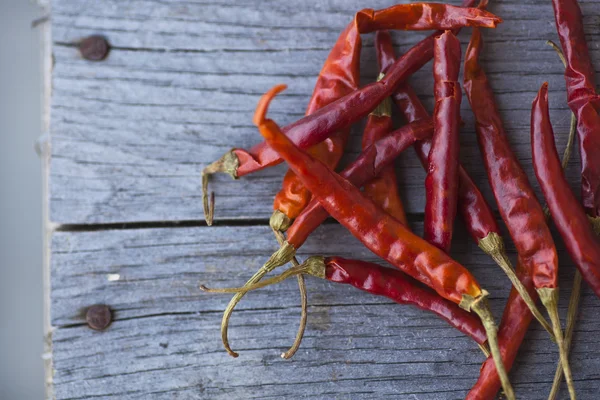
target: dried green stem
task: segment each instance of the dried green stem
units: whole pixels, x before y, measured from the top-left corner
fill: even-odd
[[[392,117],[392,101],[390,97],[386,97],[371,113],[370,115],[381,117]],[[385,73],[380,73],[377,79],[378,82],[385,77]]]
[[[246,283],[245,287],[253,285],[257,283],[267,274],[276,268],[286,264],[295,256],[295,250],[293,246],[286,242],[276,253],[274,253],[267,263],[260,268]],[[223,345],[229,354],[234,357],[238,357],[239,354],[233,351],[230,346],[228,340],[228,331],[229,321],[235,307],[241,300],[248,291],[241,291],[236,293],[228,305],[224,312],[221,325],[221,333]]]
[[[569,354],[572,342],[574,331],[576,324],[579,305],[581,296],[580,297],[582,281],[582,274],[577,270],[575,276],[568,309],[566,329],[565,330],[564,345],[567,355]],[[554,400],[558,394],[562,380],[563,374],[563,369],[561,363],[557,367],[551,391],[548,400]]]
[[[478,244],[480,248],[494,259],[494,260],[504,272],[529,308],[533,315],[550,335],[552,340],[556,343],[556,339],[552,328],[539,310],[534,301],[529,294],[527,290],[517,276],[506,253],[505,249],[504,242],[501,236],[494,232],[492,232],[487,236],[480,240]]]
[[[566,380],[571,400],[576,400],[576,394],[574,386],[573,379],[568,359],[568,352],[565,345],[563,335],[558,309],[559,292],[558,288],[542,288],[537,290],[541,300],[548,312],[553,325],[554,330],[558,343],[560,357],[560,361]]]
[[[202,171],[201,178],[202,178],[203,206],[205,218],[208,226],[212,225],[214,217],[214,210],[215,206],[214,199],[214,192],[210,192],[210,200],[209,202],[208,187],[209,179],[210,175],[217,173],[228,173],[233,179],[237,179],[237,169],[239,166],[239,160],[232,149],[225,154],[218,160],[208,166]]]
[[[499,377],[502,385],[503,390],[508,400],[515,400],[515,395],[502,359],[497,336],[497,327],[490,309],[487,299],[489,293],[484,291],[478,298],[471,298],[464,296],[460,306],[468,310],[475,312],[480,318],[485,329],[488,338],[488,342],[496,368]]]
[[[287,359],[291,358],[298,350],[303,338],[307,322],[308,311],[307,313],[308,301],[305,280],[303,274],[298,274],[297,277],[301,300],[301,315],[299,327],[293,344],[288,351],[281,354],[282,358]],[[283,246],[285,242],[285,238],[280,228],[285,228],[286,231],[289,228],[291,221],[285,214],[277,210],[272,216],[271,223],[276,222],[278,223],[276,225],[279,229],[274,228],[272,223],[271,226],[278,242],[280,246]],[[300,265],[296,257],[293,257],[291,261],[293,266],[298,266]],[[278,213],[279,215],[273,221],[273,217]]]

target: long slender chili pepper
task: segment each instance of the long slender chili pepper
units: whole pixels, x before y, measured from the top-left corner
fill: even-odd
[[[382,10],[364,9],[355,14],[360,33],[367,33],[385,29],[394,30],[449,30],[461,27],[476,26],[481,27],[494,28],[503,21],[496,16],[486,11],[475,8],[460,7],[437,3],[413,3],[409,4],[399,4]]]
[[[384,267],[378,264],[338,257],[326,257],[315,256],[308,258],[302,265],[294,267],[280,275],[263,281],[250,287],[223,289],[210,289],[201,285],[202,290],[214,293],[233,293],[253,290],[278,283],[294,275],[305,273],[333,282],[351,285],[361,290],[377,295],[384,296],[400,304],[412,305],[438,315],[450,325],[470,337],[480,345],[485,345],[487,340],[486,334],[480,320],[473,314],[462,309],[453,302],[446,300],[398,270]]]
[[[482,68],[479,63],[479,56],[483,46],[481,32],[474,28],[465,59],[465,90],[475,116],[477,136],[492,189],[498,205],[501,216],[506,224],[517,249],[521,261],[533,270],[533,281],[542,302],[548,311],[560,353],[561,362],[569,384],[569,391],[572,399],[576,398],[569,365],[563,342],[563,335],[558,310],[558,257],[552,236],[546,222],[544,213],[527,178],[516,157],[510,148],[494,98],[493,92]]]
[[[585,280],[595,293],[600,297],[600,244],[585,213],[571,190],[562,170],[561,163],[555,148],[554,135],[550,119],[548,103],[548,84],[544,83],[534,101],[531,116],[531,135],[534,169],[552,216],[570,255]]]
[[[358,187],[377,177],[387,166],[391,165],[398,155],[417,141],[431,136],[433,131],[432,119],[416,122],[399,129],[380,139],[363,151],[357,159],[340,174]],[[313,199],[303,212],[298,216],[287,232],[287,239],[253,277],[248,281],[248,285],[256,284],[265,275],[274,269],[292,261],[297,251],[304,243],[310,234],[323,223],[330,214],[322,207],[318,200]],[[227,335],[229,320],[235,307],[241,300],[245,293],[240,291],[231,300],[224,313],[221,326],[224,345],[231,356],[238,356],[229,347]]]
[[[460,41],[448,30],[436,39],[434,49],[434,60],[433,67],[435,104],[434,119],[434,134],[428,161],[428,173],[425,181],[426,195],[426,200],[424,224],[424,239],[448,253],[451,246],[454,222],[457,210],[457,205],[459,153],[460,107],[462,95],[458,79],[460,68],[461,54]]]
[[[523,296],[536,318],[553,337],[552,329],[540,312],[526,289],[521,283],[514,271],[505,250],[504,242],[493,211],[465,169],[459,164],[458,210],[470,234],[480,248],[493,258],[509,278],[514,286]],[[414,122],[430,118],[427,111],[412,88],[408,83],[403,83],[393,96],[394,101],[408,122]],[[380,32],[378,50],[380,62],[384,65],[391,66],[395,58],[390,36]],[[428,158],[431,147],[431,140],[424,140],[415,143],[414,147],[424,168],[428,169]]]
[[[522,297],[518,295],[517,291],[513,288],[504,311],[498,335],[501,350],[505,364],[510,369],[516,357],[517,353],[532,320],[532,315],[526,307]],[[482,366],[479,379],[467,396],[466,400],[482,400],[493,399],[501,386],[499,379],[494,366],[493,360],[489,359]],[[532,298],[537,299],[537,294],[534,290],[532,275],[532,270],[526,267],[520,261],[517,265],[517,273],[522,283],[530,293]],[[572,119],[567,145],[564,152],[562,162],[562,168],[565,169],[571,157],[571,150],[576,133],[576,124]],[[562,377],[562,366],[560,362],[556,372],[560,372],[560,377],[554,380],[559,382]],[[568,346],[567,335],[564,341]],[[568,307],[573,308],[573,301]],[[551,394],[549,399],[555,398]]]
[[[308,148],[322,141],[335,132],[346,128],[364,117],[377,107],[385,98],[390,96],[398,85],[419,69],[432,58],[434,36],[430,36],[417,44],[395,62],[381,81],[373,83],[353,92],[284,128],[285,134],[297,145],[302,148]],[[203,204],[207,223],[211,225],[214,214],[214,194],[208,195],[208,180],[210,175],[221,172],[229,174],[235,179],[277,164],[283,160],[264,141],[248,150],[233,149],[205,168],[202,173]],[[420,21],[419,26],[425,29],[425,23],[429,22],[430,29],[436,29],[442,20],[449,23],[442,28],[455,29],[466,25],[495,27],[502,20],[488,13],[476,12],[477,15],[488,16],[484,18],[457,18],[461,15],[465,16],[465,7],[454,7],[446,10],[452,14],[442,13],[439,18],[424,16],[425,21]],[[467,0],[464,2],[470,5],[475,1]],[[356,16],[355,22],[360,18]],[[385,29],[384,25],[379,29]]]
[[[405,225],[408,225],[403,205],[399,194],[396,173],[393,164],[384,168],[377,177],[364,185],[364,192],[372,201],[378,205],[389,214]],[[363,133],[362,146],[363,152],[380,139],[390,134],[393,128],[391,102],[391,98],[386,98],[383,103],[372,112],[369,116]],[[380,74],[379,79],[383,78],[384,74]]]
[[[398,221],[387,214],[362,194],[359,189],[296,146],[285,136],[276,123],[265,118],[267,107],[257,109],[254,120],[261,134],[273,149],[279,153],[328,212],[374,253],[433,289],[441,296],[459,305],[464,309],[478,314],[486,331],[490,348],[502,381],[502,385],[508,399],[515,399],[514,394],[504,367],[497,340],[497,329],[487,301],[488,293],[481,288],[469,271],[440,250],[412,233]]]
[[[360,83],[360,57],[362,42],[354,21],[343,30],[336,43],[330,52],[318,77],[306,113],[308,115],[357,89]],[[310,202],[311,194],[302,184],[292,171],[288,170],[283,181],[282,188],[275,197],[274,204],[274,212],[271,218],[271,227],[276,230],[285,231],[291,223],[306,206]],[[330,137],[312,147],[308,151],[315,157],[323,161],[331,168],[335,168],[341,158],[350,130],[346,128],[335,133]]]
[[[362,42],[355,23],[350,23],[340,35],[336,43],[332,49],[317,79],[306,113],[308,115],[328,104],[350,93],[358,88],[360,81],[360,57]],[[302,184],[294,172],[289,169],[283,179],[282,188],[274,198],[274,211],[270,219],[270,225],[280,245],[286,240],[282,234],[290,225],[293,220],[306,206],[311,198],[311,194]],[[347,128],[335,133],[330,137],[312,147],[308,151],[318,159],[323,161],[331,168],[335,168],[341,159],[351,129]],[[300,346],[306,325],[307,311],[307,300],[305,280],[301,274],[297,276],[301,297],[301,318],[298,331],[293,346],[281,356],[287,359],[292,357]],[[298,261],[293,257],[292,263],[298,266]]]
[[[582,202],[587,214],[600,222],[600,163],[597,158],[597,154],[600,147],[600,115],[596,107],[598,103],[595,81],[595,70],[590,58],[584,28],[582,13],[577,0],[552,0],[557,30],[568,65],[565,72],[569,106],[578,119],[578,132],[582,174]]]

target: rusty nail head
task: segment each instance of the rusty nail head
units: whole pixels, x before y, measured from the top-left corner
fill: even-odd
[[[110,50],[110,46],[108,42],[103,36],[98,35],[94,35],[86,38],[82,40],[79,44],[79,49],[81,54],[83,58],[92,61],[100,61],[104,60],[107,56]]]
[[[109,307],[105,305],[93,305],[87,309],[86,316],[86,321],[88,325],[91,329],[98,330],[103,330],[107,328],[111,323],[112,319],[112,313]]]

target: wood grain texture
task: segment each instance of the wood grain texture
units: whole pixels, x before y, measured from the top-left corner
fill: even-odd
[[[266,227],[202,227],[196,228],[54,233],[52,245],[52,302],[54,390],[56,400],[101,398],[130,399],[165,399],[336,398],[461,399],[477,378],[482,356],[474,343],[430,314],[358,291],[351,287],[308,278],[310,310],[306,336],[299,354],[289,362],[279,358],[279,353],[290,344],[298,324],[299,300],[295,279],[248,295],[232,318],[231,345],[242,354],[235,360],[222,350],[219,331],[220,319],[230,295],[211,295],[199,292],[199,282],[218,287],[242,284],[263,261],[276,242]],[[597,319],[600,303],[586,288],[571,362],[580,399],[594,399],[599,382],[600,361],[598,357],[600,323]],[[533,400],[546,398],[557,358],[556,350],[538,324],[533,324],[512,376],[519,398]],[[492,308],[499,318],[510,284],[488,257],[469,241],[455,241],[455,258],[469,266],[478,279],[492,292]],[[302,249],[302,257],[318,254],[375,259],[336,223],[321,227]],[[113,307],[115,320],[106,332],[95,332],[86,327],[83,315],[86,307],[100,302]],[[573,267],[563,258],[563,305],[568,296]],[[417,222],[414,226],[420,234],[423,225]]]
[[[52,103],[50,189],[50,219],[59,224],[82,224],[148,221],[202,220],[200,170],[232,147],[249,147],[260,139],[250,120],[259,96],[276,83],[286,83],[290,88],[275,101],[270,115],[283,125],[302,117],[317,75],[332,44],[355,11],[366,6],[380,8],[391,5],[390,0],[337,0],[283,1],[279,0],[209,1],[108,0],[102,1],[54,0],[52,22],[54,64]],[[565,101],[563,69],[554,52],[543,42],[556,38],[550,2],[543,0],[529,0],[521,2],[492,2],[490,9],[506,20],[497,30],[486,32],[486,49],[483,56],[514,148],[532,178],[528,130],[530,105],[542,81],[549,80],[552,110],[559,146],[565,143],[569,117]],[[222,175],[211,183],[217,194],[216,219],[266,219],[271,213],[273,196],[279,188],[284,165],[235,181]],[[408,152],[399,160],[401,187],[409,213],[423,212],[423,172],[414,154]],[[462,159],[490,200],[490,194],[476,146],[472,115],[465,101],[463,107]],[[99,33],[105,35],[114,48],[104,62],[87,62],[80,57],[75,44],[85,36]],[[582,4],[593,57],[600,62],[597,40],[600,29],[597,15],[600,10],[598,1],[586,1]],[[365,34],[361,74],[365,83],[376,77],[372,36]],[[431,110],[432,82],[429,64],[410,80]],[[426,34],[402,32],[394,35],[400,51],[407,49]],[[360,148],[361,126],[355,127],[346,162],[354,158]],[[569,179],[576,183],[578,173],[573,169]],[[460,35],[464,45],[468,40],[467,30]]]

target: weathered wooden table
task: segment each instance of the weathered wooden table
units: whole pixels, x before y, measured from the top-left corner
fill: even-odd
[[[301,350],[290,362],[278,357],[291,343],[298,325],[299,300],[295,280],[250,294],[232,318],[231,343],[242,355],[234,360],[223,351],[219,331],[221,314],[230,296],[201,294],[199,282],[226,287],[243,283],[277,246],[266,224],[285,166],[280,166],[235,182],[225,176],[212,180],[217,194],[216,227],[205,227],[201,208],[200,170],[233,146],[244,147],[260,141],[251,119],[258,97],[275,83],[288,83],[289,89],[274,102],[271,115],[284,125],[302,116],[320,67],[337,36],[358,8],[391,6],[390,0],[321,0],[299,1],[267,0],[105,0],[101,1],[53,0],[48,60],[52,59],[48,162],[49,272],[49,346],[49,398],[61,399],[165,399],[336,398],[461,399],[477,378],[482,356],[474,344],[431,315],[350,289],[309,278],[309,323]],[[550,82],[553,121],[561,150],[565,145],[569,120],[561,62],[545,41],[556,37],[550,0],[492,1],[491,10],[507,20],[496,31],[487,31],[484,60],[515,151],[533,180],[529,142],[529,106],[544,79]],[[586,287],[571,361],[580,399],[598,399],[600,382],[599,302]],[[558,354],[537,324],[533,324],[511,376],[519,399],[546,399]],[[468,266],[492,293],[493,311],[500,317],[510,283],[459,227],[452,254]],[[302,249],[302,257],[313,254],[336,255],[376,260],[336,223],[322,227]],[[411,150],[398,163],[402,191],[414,230],[421,232],[425,175]],[[492,199],[476,144],[472,115],[465,101],[461,157],[488,199]],[[80,40],[93,34],[105,35],[113,49],[101,63],[84,60],[76,47]],[[593,58],[599,63],[600,2],[587,0],[582,3]],[[111,327],[101,332],[88,329],[84,311],[93,304],[108,304],[115,314]],[[573,267],[560,242],[563,316],[572,283]],[[430,64],[410,80],[430,108],[432,100]],[[372,36],[364,37],[362,75],[366,83],[376,76]],[[399,33],[394,36],[401,52],[423,37],[424,33]],[[361,127],[355,128],[347,160],[352,160],[359,148]],[[577,155],[568,169],[569,179],[578,187]],[[466,44],[467,31],[459,37]]]

